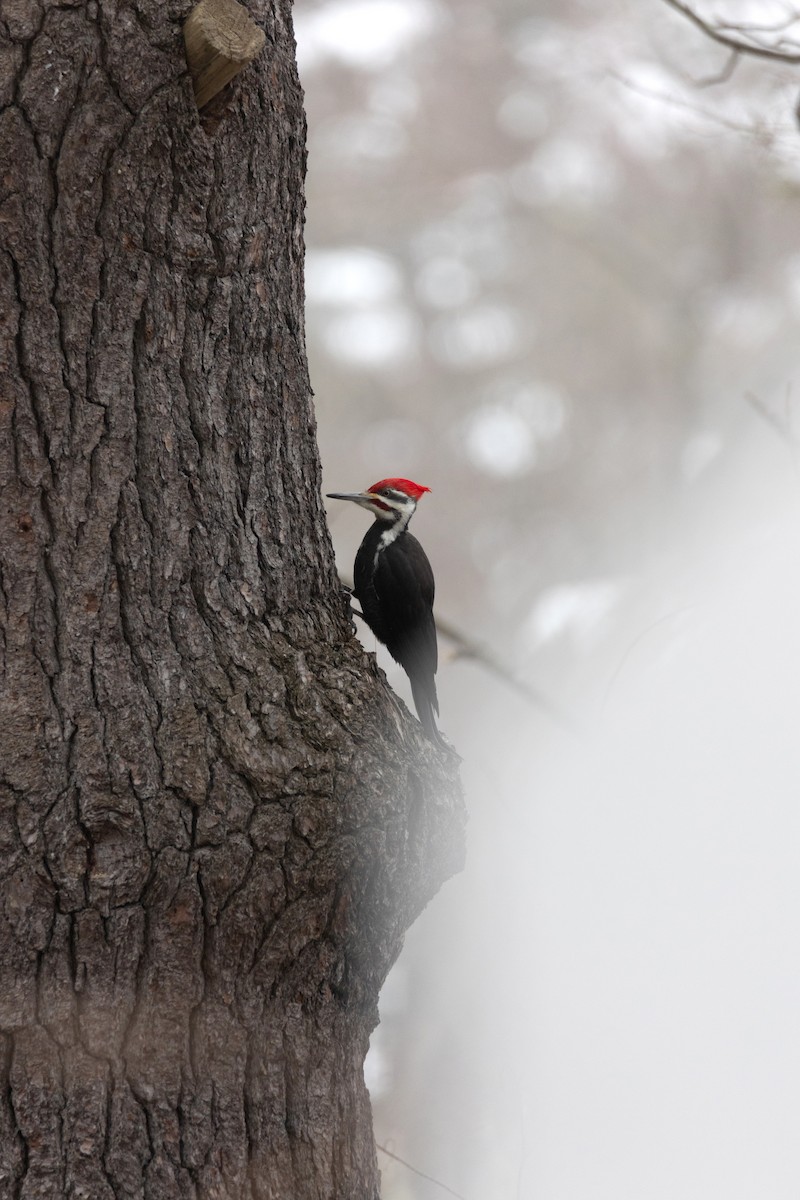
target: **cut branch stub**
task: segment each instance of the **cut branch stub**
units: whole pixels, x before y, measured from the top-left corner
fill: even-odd
[[[200,109],[211,100],[228,82],[257,56],[265,43],[265,33],[254,23],[245,7],[233,0],[200,0],[185,21],[183,30],[188,64],[193,80],[196,103]]]

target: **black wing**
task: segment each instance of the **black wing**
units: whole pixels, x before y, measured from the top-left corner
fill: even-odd
[[[375,635],[387,648],[408,674],[417,711],[421,722],[431,740],[444,746],[433,716],[439,712],[434,675],[437,669],[437,640],[433,614],[434,578],[428,558],[418,541],[406,531],[384,549],[379,549],[383,528],[376,522],[363,541],[357,555],[354,570],[354,594],[361,604],[363,615]]]
[[[372,570],[381,531],[377,529],[378,537],[365,537],[357,556],[354,571],[355,594],[361,603],[364,616],[373,631],[410,676],[433,677],[437,668],[437,644],[433,610],[435,588],[433,573],[427,556],[418,541],[406,531],[378,554],[373,574]]]

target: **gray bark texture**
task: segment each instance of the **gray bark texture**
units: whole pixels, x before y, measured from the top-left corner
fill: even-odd
[[[362,1066],[383,980],[414,917],[462,860],[464,819],[454,760],[428,746],[355,639],[338,583],[319,493],[319,468],[303,340],[302,235],[305,131],[288,0],[253,0],[249,9],[268,35],[264,53],[199,117],[180,36],[189,5],[173,0],[1,0],[0,43],[0,567],[0,1198],[375,1200],[379,1179]]]

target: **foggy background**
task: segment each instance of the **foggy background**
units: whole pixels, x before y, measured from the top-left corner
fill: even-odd
[[[794,117],[800,70],[743,59],[727,83],[701,87],[729,58],[659,0],[327,0],[297,0],[295,22],[309,121],[307,264],[308,345],[327,490],[359,490],[390,474],[430,485],[412,524],[437,572],[437,615],[498,659],[542,704],[441,639],[441,728],[461,753],[470,816],[467,870],[445,887],[413,929],[385,989],[367,1068],[379,1142],[468,1200],[798,1200],[800,1193],[800,738],[800,421],[797,360],[800,307],[800,135]],[[380,1153],[384,1200],[433,1200],[447,1193]],[[359,509],[328,504],[340,568],[347,575],[369,518]],[[789,5],[718,1],[713,13],[768,24],[786,19]],[[394,687],[408,699],[405,676],[379,652]]]

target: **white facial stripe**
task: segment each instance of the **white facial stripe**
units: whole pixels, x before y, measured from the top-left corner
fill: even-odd
[[[413,501],[408,504],[406,511],[401,513],[399,519],[395,520],[393,524],[382,533],[377,545],[373,563],[373,569],[376,567],[380,554],[391,545],[406,528],[415,509],[416,505]],[[383,514],[385,518],[389,514]]]
[[[405,516],[407,521],[416,509],[416,502],[411,497],[392,489],[387,489],[375,495],[374,501],[367,500],[363,501],[365,507],[369,507],[376,517],[381,520],[392,523]]]

